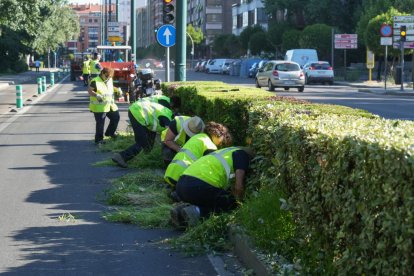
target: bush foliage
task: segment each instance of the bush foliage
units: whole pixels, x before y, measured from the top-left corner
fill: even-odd
[[[216,82],[212,83],[176,83],[164,85],[164,92],[168,94],[178,94],[186,104],[182,113],[194,113],[207,120],[213,120],[226,124],[233,132],[236,145],[248,143],[256,150],[257,156],[252,166],[253,171],[248,181],[248,191],[253,197],[244,204],[239,212],[244,219],[239,221],[262,248],[269,235],[274,238],[273,242],[291,261],[299,264],[305,274],[379,274],[402,275],[409,274],[413,267],[414,199],[414,164],[412,140],[414,133],[414,123],[405,121],[385,120],[364,111],[338,106],[313,104],[288,98],[278,97],[258,89],[231,91],[231,86]],[[282,195],[286,197],[287,213],[267,212],[254,197],[264,202],[280,202]],[[252,221],[246,217],[263,216],[263,221],[269,221],[276,230],[272,231],[267,227],[261,227],[260,220]],[[267,210],[277,211],[278,205],[269,205]]]

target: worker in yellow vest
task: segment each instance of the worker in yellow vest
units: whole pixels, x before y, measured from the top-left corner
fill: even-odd
[[[176,153],[180,151],[182,147],[190,138],[204,130],[205,125],[203,121],[200,117],[196,116],[192,117],[188,116],[176,116],[170,124],[167,129],[163,131],[161,135],[162,149],[162,154],[165,166],[169,164],[176,154]]]
[[[137,101],[130,105],[128,114],[134,133],[135,143],[125,150],[115,154],[112,159],[119,167],[127,168],[128,166],[127,162],[138,154],[143,148],[147,153],[152,149],[156,134],[162,132],[169,124],[173,117],[173,113],[170,108],[157,103],[142,101]]]
[[[173,112],[174,116],[177,115],[178,111],[181,106],[181,102],[180,97],[176,96],[169,97],[164,95],[151,95],[151,96],[138,99],[141,101],[146,101],[158,103],[170,108]]]
[[[105,132],[105,136],[116,138],[117,136],[116,132],[120,118],[119,112],[114,97],[115,90],[119,90],[113,86],[112,76],[113,78],[113,69],[109,68],[104,68],[96,78],[92,79],[88,89],[88,93],[90,97],[90,103],[89,105],[90,111],[94,113],[96,123],[95,142],[98,146],[104,143],[104,134],[105,119],[107,116],[110,122]]]
[[[167,168],[164,177],[165,181],[173,187],[175,188],[176,183],[186,169],[197,160],[203,156],[216,150],[221,147],[230,145],[232,141],[230,133],[227,127],[215,122],[207,122],[204,133],[200,133],[193,136],[181,147]]]
[[[89,84],[90,70],[90,65],[91,59],[90,61],[89,56],[85,56],[84,59],[82,67],[82,71],[83,77],[84,86],[87,86]]]
[[[101,57],[98,53],[94,53],[93,55],[93,59],[90,62],[90,78],[92,79],[98,76],[103,68],[100,63],[100,59]]]
[[[171,218],[176,226],[184,223],[189,226],[193,226],[198,223],[199,217],[206,217],[212,213],[217,213],[230,210],[236,207],[237,201],[241,201],[244,197],[245,183],[245,178],[249,165],[250,160],[255,156],[251,149],[242,147],[229,147],[214,152],[202,157],[196,161],[184,171],[177,183],[176,188],[177,193],[181,200],[192,205],[181,207],[179,206],[171,211]]]

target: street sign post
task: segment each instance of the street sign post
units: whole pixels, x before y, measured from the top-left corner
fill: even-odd
[[[356,34],[335,34],[334,39],[335,37],[334,44],[334,48],[337,49],[344,49],[344,73],[346,79],[346,49],[357,49],[358,47],[358,35]]]
[[[392,38],[393,31],[391,26],[385,23],[384,22],[381,26],[380,31],[381,37],[380,44],[385,46],[385,63],[384,82],[385,90],[387,90],[387,71],[388,63],[387,65],[388,55],[388,46],[393,45]]]
[[[166,61],[165,76],[166,82],[170,82],[170,60],[169,47],[174,46],[176,42],[176,29],[173,25],[167,24],[158,28],[156,37],[158,42],[161,46],[166,47]]]
[[[393,16],[393,48],[399,48],[401,52],[401,62],[400,66],[401,74],[401,86],[400,90],[404,92],[404,85],[403,87],[404,77],[404,49],[414,49],[414,15],[408,16]],[[401,29],[405,32],[404,36],[401,35]]]

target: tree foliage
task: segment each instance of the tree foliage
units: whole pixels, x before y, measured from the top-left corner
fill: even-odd
[[[241,54],[241,45],[240,41],[238,37],[232,34],[223,34],[216,37],[213,42],[213,52],[214,50],[216,56],[221,57],[239,57]]]
[[[77,36],[79,32],[79,25],[78,20],[75,14],[67,5],[67,0],[0,0],[0,58],[9,65],[6,69],[8,68],[12,69],[10,64],[18,60],[23,58],[23,55],[35,52],[42,55],[50,49],[55,50],[65,42],[73,37]]]
[[[249,43],[249,49],[251,50],[251,54],[254,55],[259,55],[263,52],[267,52],[273,50],[273,48],[269,42],[268,39],[267,34],[264,32],[255,32],[251,37]]]
[[[318,53],[320,59],[325,60],[329,58],[331,49],[331,27],[327,25],[323,24],[315,24],[307,27],[302,31],[299,42],[301,48],[305,48],[316,49]]]
[[[240,42],[243,50],[244,49],[246,52],[249,48],[249,45],[250,39],[252,35],[258,32],[264,32],[263,28],[259,25],[255,25],[253,26],[249,26],[247,27],[241,32],[240,37]]]

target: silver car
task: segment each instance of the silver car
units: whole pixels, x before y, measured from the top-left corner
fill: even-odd
[[[305,78],[303,72],[300,67],[298,63],[290,61],[280,61],[274,60],[266,63],[264,67],[260,69],[256,75],[256,87],[268,87],[269,91],[273,91],[277,87],[283,87],[285,91],[291,88],[297,88],[299,92],[303,92],[305,84]]]

